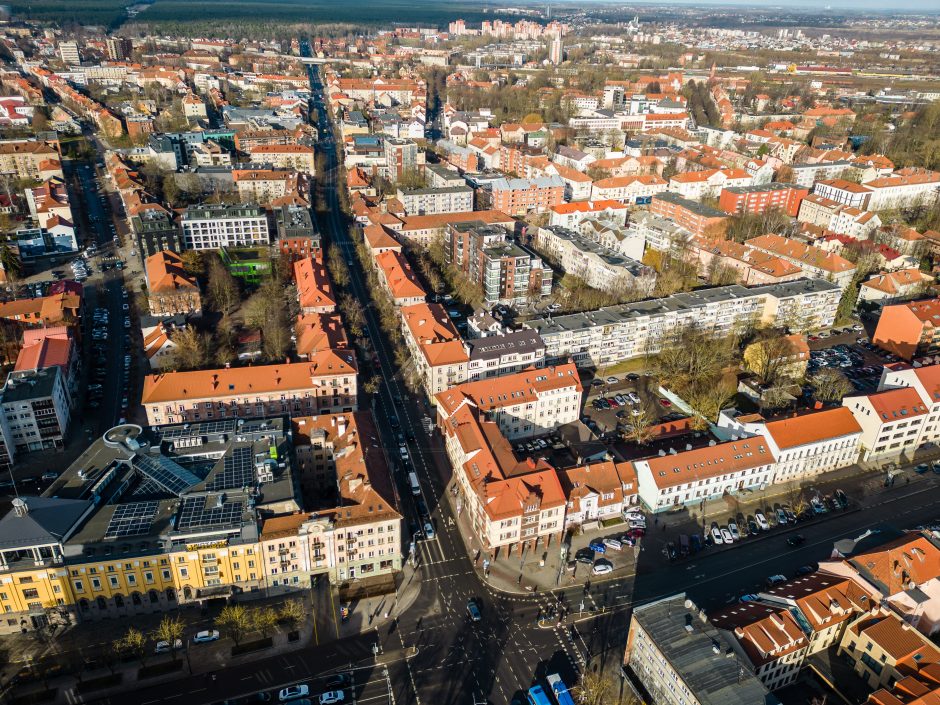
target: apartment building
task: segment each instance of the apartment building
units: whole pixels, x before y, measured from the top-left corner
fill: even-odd
[[[407,215],[426,215],[465,212],[473,211],[473,189],[465,185],[460,186],[448,186],[436,188],[398,189],[396,197],[401,203]]]
[[[531,179],[511,178],[502,178],[492,181],[483,192],[483,200],[487,202],[487,207],[512,215],[524,215],[530,212],[543,212],[564,201],[565,184],[558,176],[548,176]]]
[[[899,456],[918,447],[927,427],[931,427],[930,436],[936,436],[936,421],[930,409],[915,389],[908,387],[883,389],[870,394],[845,396],[842,404],[851,410],[862,430],[861,443],[864,460],[890,456]]]
[[[130,225],[137,243],[139,251],[145,256],[151,256],[163,250],[171,250],[180,253],[184,248],[181,226],[167,210],[157,204],[151,204],[157,207],[140,210],[137,214],[130,217]]]
[[[655,174],[624,176],[616,176],[600,179],[592,184],[591,197],[592,201],[613,200],[626,204],[645,205],[650,203],[653,196],[667,191],[669,187],[669,182]]]
[[[302,314],[327,314],[335,312],[337,301],[327,269],[321,258],[306,257],[293,262],[293,277],[297,290],[298,300]]]
[[[753,178],[744,169],[707,169],[705,170],[677,173],[669,179],[668,190],[687,200],[700,201],[706,198],[716,198],[724,188],[752,186]]]
[[[741,659],[749,663],[756,676],[771,692],[792,684],[798,676],[808,650],[809,640],[796,618],[785,606],[748,601],[722,609],[710,615],[709,619],[713,625],[723,632]]]
[[[582,222],[589,219],[595,219],[625,227],[629,210],[627,205],[617,200],[604,199],[569,203],[564,203],[553,206],[549,209],[549,225],[562,227],[574,230],[579,228]]]
[[[198,314],[201,310],[200,290],[196,279],[185,270],[181,257],[173,251],[165,250],[147,258],[145,262],[145,271],[149,311],[152,316],[174,316],[178,314]]]
[[[3,447],[0,454],[12,464],[19,457],[29,452],[62,447],[71,422],[73,401],[69,387],[68,369],[57,365],[29,369],[18,369],[9,373],[0,391],[0,435]]]
[[[517,243],[508,240],[508,233],[505,228],[480,221],[467,221],[448,224],[444,237],[444,247],[445,261],[467,275],[470,281],[480,285],[486,302],[520,302],[532,297],[547,296],[551,291],[552,270],[534,253]]]
[[[296,349],[298,357],[305,360],[315,353],[331,349],[335,350],[348,349],[349,343],[340,315],[336,312],[328,314],[299,314],[295,325]]]
[[[7,174],[22,179],[42,180],[55,176],[62,177],[60,158],[59,153],[45,142],[29,140],[0,141],[0,174]]]
[[[250,247],[269,244],[268,220],[265,211],[257,206],[248,206],[202,205],[188,207],[181,217],[183,244],[186,249],[209,250],[232,247]]]
[[[311,514],[301,514],[296,528],[286,527],[286,540],[297,540],[297,557],[309,557],[309,573],[318,574],[326,573],[334,583],[392,573],[400,570],[405,558],[402,541],[403,515],[393,487],[394,481],[383,449],[362,439],[376,438],[378,431],[371,411],[298,417],[291,419],[296,462],[295,471],[304,497],[337,497],[338,509],[326,505]],[[285,554],[280,544],[276,549],[279,557]],[[265,542],[264,526],[261,539]],[[304,571],[299,570],[302,581]]]
[[[697,236],[702,236],[716,232],[721,232],[728,216],[723,212],[692,200],[686,199],[675,193],[667,192],[655,195],[650,203],[650,213],[673,222],[679,227]]]
[[[469,212],[455,213],[446,213],[421,216],[417,215],[407,216],[401,219],[401,225],[394,226],[396,232],[400,234],[401,238],[422,247],[430,246],[437,238],[443,238],[447,227],[451,224],[479,221],[489,225],[498,225],[512,232],[515,226],[516,222],[512,217],[500,211],[492,210],[478,210]]]
[[[838,178],[848,170],[853,169],[853,162],[845,160],[837,160],[839,161],[823,162],[795,163],[789,165],[793,175],[792,182],[800,187],[812,188],[816,182]],[[802,145],[797,142],[793,142],[794,149],[799,149]]]
[[[623,663],[632,680],[639,682],[651,705],[686,705],[693,703],[716,705],[779,705],[779,700],[772,695],[746,662],[738,655],[726,634],[702,619],[698,607],[683,593],[635,607],[631,617]]]
[[[455,408],[440,427],[454,472],[459,501],[463,504],[472,529],[484,550],[497,557],[541,546],[546,547],[563,537],[566,499],[556,471],[543,459],[517,459],[510,444],[495,422],[486,420],[483,414],[473,403],[466,401]]]
[[[241,201],[247,204],[253,203],[268,204],[276,200],[298,192],[298,174],[292,169],[237,169],[232,171],[232,176]]]
[[[383,146],[385,162],[384,169],[388,179],[394,183],[405,174],[414,172],[423,167],[424,153],[418,149],[417,143],[410,139],[392,137],[388,137],[383,140]]]
[[[640,260],[623,256],[621,253],[588,238],[575,231],[559,226],[537,228],[535,240],[536,249],[561,266],[564,271],[585,281],[590,286],[607,292],[621,292],[631,288],[637,290],[641,296],[647,296],[652,292],[656,279],[655,270],[642,264]],[[640,245],[638,254],[641,260],[643,252]]]
[[[850,466],[858,460],[862,441],[863,430],[850,409],[844,406],[774,419],[769,421],[757,414],[742,415],[733,409],[723,410],[719,415],[718,426],[740,436],[757,436],[762,437],[776,460],[772,480],[776,484],[803,480],[840,468]]]
[[[637,478],[639,500],[648,511],[656,513],[667,511],[683,506],[698,506],[701,502],[744,489],[754,489],[772,484],[776,460],[765,438],[756,436],[719,443],[701,448],[681,451],[671,449],[666,455],[634,461]]]
[[[817,181],[813,186],[813,193],[819,197],[845,205],[858,208],[862,210],[868,209],[871,190],[860,184],[840,178]]]
[[[730,240],[715,240],[703,238],[691,238],[689,255],[698,258],[700,276],[723,269],[734,271],[738,283],[747,286],[773,284],[800,279],[805,275],[801,268],[775,255],[749,247],[746,243],[740,243]]]
[[[576,366],[569,363],[555,367],[533,368],[495,378],[467,382],[438,393],[435,398],[439,426],[444,426],[463,404],[472,404],[483,418],[495,423],[503,436],[511,440],[543,435],[562,425],[577,421],[580,411],[582,388]]]
[[[792,217],[796,217],[799,211],[802,200],[809,195],[809,189],[791,184],[774,182],[763,184],[739,187],[726,187],[721,190],[718,202],[718,208],[728,214],[744,213],[749,214],[762,214],[772,210],[778,210]]]
[[[444,308],[439,304],[421,303],[401,308],[402,329],[407,348],[411,352],[416,371],[429,398],[433,399],[437,393],[467,380],[469,359],[458,334]]]
[[[602,461],[560,470],[559,476],[567,498],[565,517],[565,529],[570,530],[580,527],[589,527],[605,520],[621,516],[624,509],[634,507],[637,502],[637,480],[635,470],[631,462]]]
[[[469,359],[468,368],[468,381],[474,381],[514,374],[530,367],[539,368],[545,365],[545,345],[538,334],[529,330],[522,330],[503,332],[485,337],[466,340],[464,344]]]
[[[261,166],[270,166],[276,169],[293,170],[311,175],[315,174],[315,151],[313,147],[294,143],[296,144],[263,144],[252,147],[250,151],[250,159],[252,163]]]
[[[940,324],[940,298],[883,306],[872,340],[874,344],[904,360],[910,360],[916,356],[930,355],[940,351],[940,336],[937,331]]]
[[[840,256],[817,247],[775,234],[770,233],[747,240],[746,244],[750,247],[767,253],[799,267],[807,277],[831,280],[844,289],[851,283],[856,271],[855,265],[850,261]]]
[[[870,233],[880,227],[881,221],[878,215],[870,211],[860,209],[853,206],[847,206],[816,194],[810,194],[803,199],[800,205],[798,216],[799,222],[822,228],[837,234],[843,234],[858,240],[867,239]]]
[[[357,365],[354,353],[347,350],[327,350],[312,354],[306,362],[156,374],[145,377],[141,402],[150,425],[158,425],[228,418],[255,418],[280,414],[307,415],[355,411],[357,400]]]
[[[409,306],[422,303],[426,300],[427,294],[421,285],[409,262],[400,251],[387,250],[375,256],[375,262],[379,283],[389,295],[396,306]]]
[[[749,288],[736,285],[698,290],[657,299],[603,308],[583,313],[534,317],[525,323],[525,327],[539,332],[546,345],[546,361],[555,362],[572,358],[579,367],[602,367],[656,352],[679,330],[692,324],[721,333],[758,321],[771,326],[786,326],[799,331],[832,326],[841,293],[839,286],[823,280],[813,279]]]
[[[890,176],[873,179],[863,184],[870,194],[867,206],[869,210],[876,211],[887,209],[935,204],[940,198],[940,173],[918,168],[910,168],[896,171]]]
[[[859,300],[887,304],[915,298],[924,294],[935,280],[934,277],[916,268],[908,268],[883,274],[877,274],[861,284],[859,294]]]

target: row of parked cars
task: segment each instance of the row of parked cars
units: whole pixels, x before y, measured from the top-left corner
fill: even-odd
[[[579,550],[575,555],[575,560],[580,563],[592,565],[592,574],[597,575],[607,574],[613,571],[613,565],[611,561],[605,558],[596,558],[597,554],[603,556],[610,551],[620,552],[625,547],[633,547],[637,541],[645,535],[647,529],[646,518],[638,509],[628,509],[623,512],[624,520],[628,526],[627,530],[615,535],[591,541],[587,548]]]

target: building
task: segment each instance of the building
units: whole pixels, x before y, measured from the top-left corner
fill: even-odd
[[[550,363],[573,359],[578,366],[600,368],[656,352],[680,330],[692,324],[721,333],[759,321],[771,326],[789,326],[794,332],[832,326],[842,292],[836,284],[822,280],[812,279],[748,288],[736,285],[699,290],[646,301],[603,308],[583,313],[539,316],[526,320],[525,327],[538,331],[546,345],[546,361]]]
[[[466,185],[435,188],[398,189],[397,198],[401,203],[407,215],[424,215],[463,212],[469,212],[473,210],[473,189]]]
[[[437,393],[468,380],[469,359],[458,334],[444,308],[439,304],[422,303],[400,308],[403,336],[414,361],[416,372],[427,395],[432,399]]]
[[[802,200],[809,194],[809,189],[785,183],[772,182],[765,184],[742,187],[727,187],[722,190],[719,196],[718,208],[728,214],[744,213],[749,214],[761,214],[773,210],[778,210],[792,217],[796,217],[799,212]]]
[[[181,257],[173,251],[165,250],[147,258],[145,262],[148,302],[150,314],[156,316],[174,316],[178,314],[198,314],[201,310],[200,290],[196,279],[185,270]]]
[[[133,50],[133,44],[131,40],[124,37],[114,36],[110,36],[105,39],[108,58],[113,61],[125,61],[132,58]]]
[[[847,206],[855,207],[861,210],[867,210],[871,193],[867,187],[844,179],[837,178],[818,181],[813,185],[813,194],[825,199]]]
[[[300,205],[286,204],[274,211],[277,248],[280,256],[286,258],[289,263],[308,257],[322,257],[321,237],[313,222],[309,208]]]
[[[159,425],[217,419],[238,418],[256,418],[281,414],[302,415],[315,415],[323,413],[337,413],[355,410],[357,397],[357,366],[354,354],[347,350],[327,350],[311,355],[306,362],[158,374],[145,377],[141,402],[150,424]]]
[[[276,169],[288,170],[292,169],[312,176],[315,172],[315,151],[313,147],[296,143],[285,145],[279,144],[254,146],[250,151],[251,162],[260,166],[270,166]]]
[[[732,240],[715,240],[708,238],[691,238],[689,256],[698,255],[700,277],[717,272],[733,272],[739,284],[749,286],[773,284],[800,279],[805,275],[801,268],[775,255],[750,247],[745,243],[739,243]]]
[[[409,306],[422,303],[426,300],[427,294],[418,279],[409,262],[399,251],[388,250],[376,255],[375,260],[379,283],[389,295],[396,306]]]
[[[443,238],[448,225],[473,221],[479,221],[489,225],[498,225],[512,232],[517,222],[504,212],[493,210],[478,210],[469,212],[455,213],[446,213],[431,215],[415,215],[407,216],[402,219],[400,227],[395,227],[402,239],[413,243],[417,246],[426,247],[430,245],[438,238]]]
[[[264,210],[258,206],[244,205],[235,206],[215,205],[189,206],[183,214],[181,220],[184,247],[188,249],[203,250],[211,250],[230,247],[250,247],[269,244],[268,220]]]
[[[298,300],[302,314],[312,314],[317,313],[324,314],[333,313],[336,309],[336,296],[331,284],[326,266],[320,258],[307,257],[294,261],[293,266],[293,276],[298,295]]]
[[[756,414],[740,415],[733,409],[721,411],[717,425],[741,436],[758,436],[763,438],[776,461],[772,478],[774,484],[805,480],[827,472],[852,465],[858,460],[862,442],[863,429],[849,408],[837,407],[797,415],[787,416],[768,421]]]
[[[349,343],[340,315],[336,312],[328,314],[299,314],[295,325],[296,349],[298,357],[305,360],[314,354],[322,351],[348,349]]]
[[[45,142],[36,140],[13,140],[0,142],[0,174],[8,174],[21,179],[40,180],[55,175],[62,176],[59,153]],[[58,173],[49,173],[51,170]]]
[[[890,176],[873,179],[863,184],[870,194],[867,206],[869,210],[876,211],[892,208],[902,208],[935,204],[940,197],[940,173],[921,169],[912,168],[899,170]]]
[[[641,263],[643,246],[639,246],[639,259],[630,258],[575,231],[558,226],[550,226],[537,229],[535,245],[539,252],[560,265],[564,272],[583,280],[588,286],[608,292],[616,293],[634,290],[642,297],[650,295],[656,282],[656,270]]]
[[[4,446],[0,451],[0,456],[12,463],[21,455],[29,452],[62,447],[71,421],[73,401],[68,383],[68,370],[58,365],[53,365],[36,369],[21,369],[10,372],[0,392],[0,434]]]
[[[854,263],[838,255],[793,239],[770,233],[746,240],[746,244],[750,247],[777,257],[798,267],[804,272],[805,276],[833,281],[844,289],[851,283],[856,271]]]
[[[570,229],[578,229],[583,221],[589,219],[596,219],[622,226],[626,225],[629,209],[627,205],[617,200],[599,200],[573,203],[563,203],[550,208],[550,214],[549,225],[564,227]]]
[[[268,204],[288,196],[298,193],[299,183],[298,173],[292,169],[236,169],[231,172],[236,189],[243,204],[250,204],[255,203]]]
[[[616,176],[600,179],[594,182],[591,189],[591,199],[595,201],[604,200],[614,200],[627,204],[646,205],[651,203],[653,196],[667,191],[669,183],[660,176],[654,174],[650,175]]]
[[[580,413],[582,388],[576,366],[568,364],[544,368],[530,368],[514,374],[503,375],[497,378],[466,382],[436,394],[437,422],[442,428],[463,404],[472,404],[483,419],[494,422],[503,436],[510,440],[545,435],[560,426],[577,421]]]
[[[73,41],[64,41],[59,43],[59,58],[68,66],[74,66],[79,65],[81,61],[77,42]]]
[[[693,602],[682,593],[636,607],[632,613],[624,658],[624,666],[632,682],[638,683],[650,705],[686,705],[693,702],[702,705],[779,705],[779,701],[755,675],[749,665],[739,657],[727,635],[707,622]]]
[[[682,506],[696,506],[705,501],[744,489],[756,489],[773,483],[776,459],[764,437],[755,436],[680,452],[672,449],[664,455],[635,461],[639,499],[648,510],[655,513],[669,511]]]
[[[785,606],[754,601],[747,601],[720,610],[710,615],[709,619],[713,625],[722,631],[741,659],[749,663],[754,673],[769,690],[774,691],[792,684],[798,676],[808,650],[809,640],[797,618]]]
[[[560,470],[559,476],[566,494],[567,502],[565,517],[565,529],[570,530],[580,527],[587,529],[600,526],[603,521],[613,519],[622,515],[623,510],[635,506],[637,499],[637,487],[635,470],[631,462],[602,461]]]
[[[156,208],[148,208],[140,210],[137,214],[130,217],[130,225],[142,256],[148,257],[165,250],[181,252],[183,248],[182,227],[161,205]]]
[[[416,172],[423,166],[423,152],[419,153],[417,143],[410,139],[389,137],[384,140],[385,171],[388,179],[394,183],[398,181],[403,175]]]
[[[859,294],[859,301],[877,302],[887,304],[920,297],[926,292],[934,281],[934,277],[916,268],[908,268],[888,273],[875,275],[861,284]]]
[[[513,178],[502,178],[492,181],[483,191],[488,208],[498,210],[511,215],[524,215],[532,211],[543,212],[564,201],[565,183],[559,176],[548,176],[531,179]]]
[[[728,216],[723,212],[692,200],[684,198],[674,193],[667,192],[654,195],[650,204],[650,213],[672,221],[681,228],[695,235],[704,236],[713,233],[723,233],[723,228]]]
[[[744,169],[707,169],[705,170],[677,173],[670,178],[668,190],[683,198],[695,201],[700,201],[706,198],[717,198],[722,189],[732,187],[743,187],[752,186],[753,178]]]
[[[910,360],[914,357],[932,354],[940,351],[940,336],[937,331],[940,324],[940,299],[930,299],[925,301],[910,302],[884,306],[881,311],[872,341],[877,346],[905,360]]]
[[[926,439],[922,438],[926,428],[930,427],[929,435],[937,436],[935,416],[916,390],[909,387],[883,389],[870,394],[845,396],[842,404],[850,409],[863,431],[860,440],[865,460],[881,457],[899,456],[916,448]]]
[[[530,367],[543,367],[545,359],[545,346],[539,335],[532,331],[523,329],[517,331],[501,332],[483,337],[466,340],[464,344],[469,358],[468,371],[468,380],[473,381],[492,378],[515,373]]]

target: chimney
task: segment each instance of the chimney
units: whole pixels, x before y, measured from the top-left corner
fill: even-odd
[[[20,517],[25,517],[28,513],[28,507],[26,503],[23,499],[17,497],[12,501],[12,505],[15,516]]]

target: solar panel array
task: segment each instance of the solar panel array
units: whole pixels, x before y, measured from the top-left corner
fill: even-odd
[[[194,528],[221,528],[240,524],[245,504],[241,501],[224,501],[221,506],[217,506],[216,496],[201,496],[185,497],[179,510],[177,527],[181,532]]]
[[[155,458],[144,455],[138,454],[133,461],[135,467],[147,477],[157,483],[166,490],[180,497],[191,487],[200,482],[199,478],[170,459],[162,455]]]
[[[106,539],[120,538],[143,535],[148,533],[153,520],[156,515],[159,503],[155,501],[147,501],[120,505],[116,507],[104,535]]]
[[[178,438],[182,438],[220,433],[226,433],[234,431],[237,423],[237,419],[230,419],[228,420],[208,421],[189,424],[188,427],[183,425],[175,426],[168,428],[153,428],[152,432],[159,435],[163,440],[173,440]]]
[[[238,489],[253,486],[255,478],[253,451],[249,445],[235,448],[223,458],[223,469],[216,474],[206,486],[207,491],[219,491],[229,489]]]

